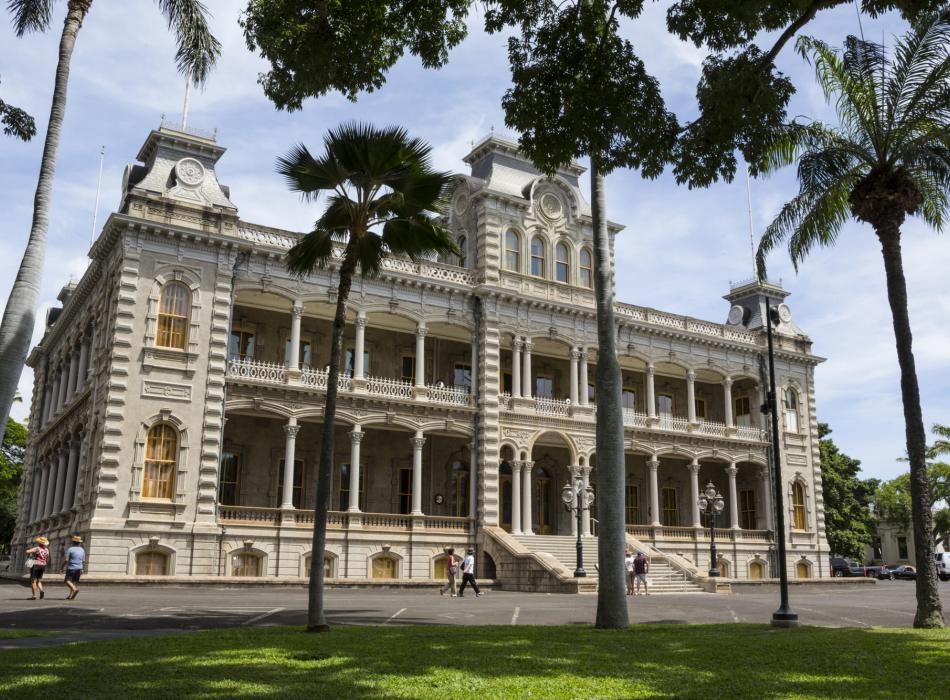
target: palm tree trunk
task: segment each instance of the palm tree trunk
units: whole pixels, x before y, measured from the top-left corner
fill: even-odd
[[[346,306],[356,265],[356,239],[352,237],[346,248],[340,268],[336,310],[334,320],[329,365],[318,470],[309,584],[307,632],[326,631],[330,629],[325,616],[324,558],[326,546],[327,520],[330,502],[330,489],[333,464],[335,423],[339,371],[346,317]]]
[[[624,487],[625,472],[623,434],[621,373],[616,352],[616,336],[613,307],[613,278],[605,210],[604,179],[598,157],[591,156],[591,176],[595,293],[597,313],[598,348],[595,381],[597,407],[596,418],[596,444],[599,528],[599,566],[598,603],[595,623],[597,628],[626,629],[629,625],[626,598],[624,555],[625,542]]]
[[[926,462],[926,436],[922,416],[919,389],[912,349],[912,336],[909,319],[906,284],[902,263],[899,225],[875,229],[882,246],[886,277],[888,298],[892,313],[898,359],[901,372],[901,386],[910,474],[913,528],[915,547],[917,609],[913,626],[931,628],[944,626],[933,554],[931,497]]]
[[[32,339],[41,284],[56,158],[65,111],[71,58],[78,33],[93,0],[70,0],[59,45],[59,52],[50,115],[35,195],[33,216],[29,239],[0,323],[0,441],[5,433],[6,423]]]

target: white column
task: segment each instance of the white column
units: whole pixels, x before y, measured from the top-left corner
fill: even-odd
[[[60,412],[63,408],[66,402],[68,379],[68,368],[64,362],[61,366],[59,379],[58,390],[57,404],[56,413]]]
[[[287,368],[295,371],[300,369],[300,348],[301,326],[303,311],[303,305],[301,300],[295,300],[292,305],[291,312],[291,329],[288,354],[286,360]]]
[[[80,444],[79,460],[76,475],[72,499],[72,503],[74,507],[80,503],[81,486],[86,466],[88,450],[88,435],[84,435]]]
[[[478,474],[477,465],[477,444],[473,441],[469,447],[470,451],[469,470],[469,500],[468,517],[474,519],[477,515]]]
[[[67,383],[66,400],[67,402],[73,398],[77,384],[79,360],[79,354],[75,349],[70,354],[68,379]]]
[[[61,510],[64,484],[69,453],[67,448],[64,445],[60,450],[56,464],[55,481],[50,480],[53,485],[53,489],[46,501],[49,506],[48,511],[50,515],[54,515],[59,514]]]
[[[688,421],[691,425],[696,423],[696,411],[695,388],[695,371],[689,370],[686,375],[687,383],[687,401]]]
[[[415,367],[415,386],[420,388],[425,386],[425,378],[424,374],[425,370],[425,337],[427,333],[427,328],[421,323],[417,325],[416,334]]]
[[[87,336],[83,335],[81,342],[80,349],[78,371],[76,383],[76,392],[80,391],[85,387],[87,378],[89,354],[89,340]]]
[[[725,424],[727,429],[733,429],[734,427],[733,407],[732,394],[732,378],[726,377],[723,382],[724,402],[724,412]]]
[[[66,473],[62,506],[61,512],[69,511],[72,507],[75,494],[75,488],[80,449],[80,439],[74,436],[69,443],[69,452]]]
[[[591,536],[591,516],[589,508],[582,511],[582,536],[588,537]],[[589,486],[589,476],[591,471],[591,467],[582,467],[581,471],[583,483],[583,489],[586,490]]]
[[[522,341],[518,338],[514,338],[512,345],[512,397],[517,398],[521,396],[521,367],[522,357],[521,359]]]
[[[572,405],[578,405],[578,364],[580,357],[580,351],[576,348],[571,348],[570,353],[570,392],[569,397]]]
[[[28,523],[34,522],[37,518],[37,511],[39,500],[42,494],[43,478],[43,465],[36,461],[34,464],[31,482],[31,495],[30,506],[28,514]]]
[[[410,439],[413,448],[412,477],[412,515],[423,515],[422,508],[422,456],[423,449],[426,439],[423,435],[423,431],[417,431],[414,437]]]
[[[695,457],[692,462],[688,467],[690,474],[691,509],[692,519],[692,527],[699,528],[702,526],[699,502],[699,477],[700,465]]]
[[[531,350],[533,346],[531,340],[525,339],[523,347],[524,347],[523,360],[524,363],[522,377],[522,398],[531,398],[533,394],[532,382],[533,384],[531,360]]]
[[[365,344],[365,330],[367,323],[365,313],[361,311],[357,315],[355,322],[355,345],[354,349],[355,353],[354,362],[354,378],[359,379],[364,379],[366,369],[364,366]]]
[[[762,467],[759,473],[759,477],[761,484],[763,495],[763,512],[765,527],[766,530],[772,530],[774,526],[772,516],[772,489],[769,478],[769,473],[767,467]]]
[[[89,357],[86,381],[88,381],[92,376],[94,372],[94,365],[97,337],[96,325],[97,321],[95,318],[92,322],[89,337]]]
[[[473,402],[477,401],[478,383],[478,364],[479,360],[478,351],[478,336],[473,334],[471,340],[470,383],[470,393],[473,398]]]
[[[46,500],[50,487],[49,483],[52,472],[51,470],[52,462],[48,457],[41,467],[39,486],[39,490],[34,517],[34,521],[42,519],[46,514]]]
[[[348,512],[360,512],[359,499],[360,467],[360,448],[361,442],[365,434],[360,430],[359,426],[354,426],[354,430],[350,432],[351,448],[349,482],[349,499]]]
[[[513,535],[522,535],[522,515],[521,504],[522,498],[521,494],[523,462],[517,461],[510,462],[512,471],[511,506],[511,526]]]
[[[737,468],[734,462],[731,462],[729,466],[725,470],[729,478],[729,501],[730,523],[730,528],[734,529],[739,529],[739,511],[737,493]]]
[[[652,526],[661,526],[659,506],[659,498],[658,475],[659,461],[655,456],[647,462],[650,473],[650,497],[652,521]]]
[[[656,418],[655,382],[655,368],[652,363],[647,365],[646,370],[646,393],[647,413],[649,418]]]
[[[533,535],[532,492],[532,483],[531,474],[533,467],[533,461],[525,461],[523,470],[522,507],[522,532],[526,535]]]
[[[588,373],[588,354],[586,349],[580,349],[580,358],[579,397],[580,405],[585,406],[589,405],[589,393],[588,386],[589,382]]]
[[[295,478],[295,441],[300,428],[297,424],[296,418],[290,417],[288,423],[284,426],[285,436],[285,449],[284,462],[283,489],[281,503],[281,508],[290,509],[294,509],[293,498],[293,494]]]
[[[45,389],[43,409],[41,416],[41,424],[45,425],[48,422],[52,412],[53,394],[51,386],[52,379],[48,375],[46,390]]]

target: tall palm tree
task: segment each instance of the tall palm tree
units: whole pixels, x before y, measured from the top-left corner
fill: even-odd
[[[324,152],[315,158],[304,145],[298,145],[278,161],[277,171],[284,176],[291,190],[300,192],[305,200],[315,200],[325,192],[328,206],[311,231],[288,252],[287,268],[301,277],[319,268],[328,268],[334,257],[334,241],[344,245],[339,263],[336,312],[334,317],[318,471],[309,589],[308,631],[329,630],[324,608],[324,560],[333,456],[334,429],[342,340],[345,326],[347,301],[355,273],[370,277],[378,272],[385,257],[404,256],[414,259],[440,253],[461,254],[446,228],[432,215],[440,213],[453,176],[433,169],[430,162],[431,147],[399,127],[378,128],[367,124],[346,123],[329,132],[324,139]]]
[[[907,449],[910,465],[913,525],[917,568],[917,609],[914,622],[916,627],[939,627],[944,625],[933,557],[931,495],[927,477],[926,442],[914,359],[901,247],[901,227],[907,215],[918,215],[939,232],[947,215],[950,172],[950,14],[923,22],[898,41],[890,58],[882,45],[849,36],[841,53],[818,40],[803,37],[797,44],[801,54],[815,64],[816,74],[827,100],[835,104],[839,125],[831,126],[817,122],[793,123],[778,133],[762,168],[767,172],[797,162],[800,193],[785,205],[764,233],[758,248],[759,274],[764,275],[766,254],[787,239],[789,252],[795,269],[814,246],[832,246],[849,217],[871,225],[881,246],[899,363]]]
[[[0,323],[0,435],[1,439],[32,337],[41,282],[57,153],[65,111],[71,59],[77,36],[94,0],[67,0],[67,10],[60,41],[51,108],[35,195],[32,223],[26,248]],[[176,61],[179,70],[198,86],[203,84],[220,53],[220,44],[211,33],[207,22],[208,12],[202,0],[157,0],[161,12],[176,35],[177,45]],[[49,30],[54,0],[8,0],[8,8],[12,14],[15,33],[20,37],[29,32],[40,32]]]

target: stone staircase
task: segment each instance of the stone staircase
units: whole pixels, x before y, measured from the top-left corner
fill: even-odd
[[[651,556],[649,578],[650,582],[649,593],[666,593],[703,592],[703,588],[688,577],[686,573],[672,566],[660,552],[643,550]],[[572,536],[533,535],[529,536],[513,536],[513,538],[529,551],[536,554],[547,554],[557,560],[568,575],[572,574],[576,565],[576,538]],[[582,537],[584,567],[590,583],[595,583],[597,575],[598,549],[596,537]]]

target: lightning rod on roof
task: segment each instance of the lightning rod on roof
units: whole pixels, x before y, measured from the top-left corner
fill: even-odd
[[[753,278],[758,279],[755,255],[754,232],[751,195],[750,176],[748,165],[746,162],[745,173],[746,177],[747,203],[748,220],[749,228],[750,250],[751,254]]]
[[[93,219],[91,237],[91,244],[95,242],[97,230],[97,220],[100,198],[101,186],[105,147],[103,144],[100,149],[99,167]]]

